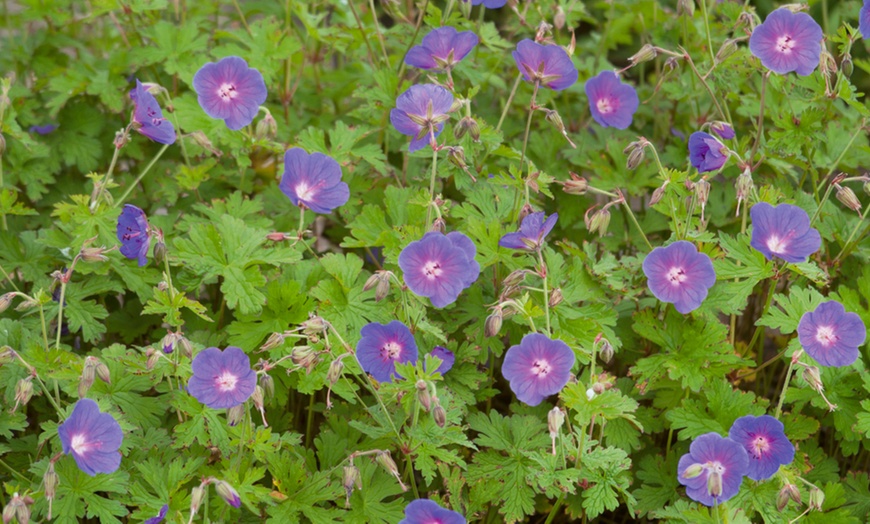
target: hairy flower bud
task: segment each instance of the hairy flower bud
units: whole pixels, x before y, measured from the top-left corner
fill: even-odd
[[[153,257],[156,264],[162,264],[166,258],[167,252],[167,248],[165,242],[160,240],[155,243],[153,250]]]
[[[806,366],[803,371],[802,375],[804,380],[810,385],[810,387],[819,392],[824,391],[824,386],[820,377],[820,373],[818,367],[814,366]]]
[[[597,232],[602,237],[606,234],[609,224],[611,215],[609,210],[606,207],[596,211],[589,217],[588,213],[593,209],[591,207],[587,214],[586,218],[587,218],[586,224],[590,233],[593,233]]]
[[[205,493],[204,487],[201,485],[193,488],[191,494],[190,511],[192,515],[196,514],[201,506],[204,499]]]
[[[614,354],[614,350],[612,344],[606,338],[602,338],[601,347],[599,351],[599,355],[601,359],[604,363],[608,364],[612,361]]]
[[[836,198],[847,207],[852,210],[860,213],[861,208],[862,206],[855,193],[851,188],[837,184],[835,184],[836,192]]]
[[[436,403],[432,409],[432,416],[434,421],[440,428],[444,428],[446,424],[446,413],[445,409],[441,406],[440,402],[437,402],[437,398],[432,400]]]
[[[314,349],[309,346],[302,346],[295,348],[291,354],[291,359],[296,365],[305,369],[308,374],[313,369],[320,360],[319,354]]]
[[[565,421],[565,414],[560,407],[555,407],[548,412],[548,428],[550,436],[554,438],[559,432]]]
[[[649,202],[649,206],[653,206],[660,202],[663,197],[664,197],[667,185],[669,184],[669,180],[665,180],[665,182],[653,192]]]
[[[548,302],[548,307],[553,308],[559,304],[563,302],[564,298],[562,292],[560,288],[555,288],[551,293]]]
[[[266,351],[277,348],[283,343],[285,339],[285,334],[276,332],[271,334],[267,340],[260,348],[261,351]]]
[[[331,362],[327,372],[327,381],[331,387],[335,385],[335,384],[341,376],[344,366],[342,358],[337,358]]]
[[[563,191],[568,194],[577,195],[582,195],[586,193],[588,189],[588,182],[585,178],[581,177],[575,173],[570,172],[571,179],[564,182],[563,185]]]
[[[464,170],[468,168],[464,152],[464,148],[460,146],[452,146],[447,148],[447,157],[448,161],[457,167]]]
[[[678,16],[685,14],[689,18],[693,17],[695,8],[694,4],[694,0],[677,0],[677,12]]]
[[[375,456],[376,461],[390,474],[396,478],[400,485],[402,491],[407,491],[407,486],[402,482],[400,473],[396,464],[393,460],[388,449],[385,451],[379,451]]]
[[[13,518],[17,519],[18,524],[29,524],[30,512],[29,505],[33,503],[33,500],[28,496],[21,497],[16,491],[13,495],[10,501],[4,509],[2,515],[3,523],[7,524],[11,522]]]
[[[267,373],[262,373],[259,379],[259,383],[263,390],[265,400],[271,399],[275,397],[275,386],[274,379]]]
[[[255,128],[255,137],[258,139],[272,139],[276,137],[278,129],[277,128],[277,123],[274,118],[270,113],[267,113],[257,124]]]
[[[95,367],[95,373],[97,377],[103,382],[107,384],[111,384],[110,371],[106,364],[100,361],[98,361]]]
[[[49,510],[47,518],[51,521],[51,507],[53,499],[56,497],[57,489],[59,482],[59,477],[55,471],[54,466],[54,462],[50,461],[47,469],[43,477],[44,494],[46,499],[49,501]]]
[[[824,503],[825,497],[824,492],[817,487],[813,486],[810,490],[808,500],[808,506],[810,510],[821,511]]]
[[[15,353],[10,346],[2,346],[0,349],[0,365],[6,364],[10,362],[15,358]]]
[[[108,257],[104,254],[109,250],[103,247],[86,247],[81,249],[80,254],[81,259],[87,262],[103,262],[108,261]]]
[[[694,184],[694,190],[695,196],[701,207],[701,219],[704,219],[706,205],[708,201],[711,188],[710,184],[704,176],[703,178]]]
[[[14,395],[15,405],[12,411],[16,411],[19,405],[24,406],[29,402],[33,395],[33,390],[32,377],[28,376],[18,381],[15,386]]]
[[[321,333],[326,330],[328,325],[326,321],[321,317],[312,315],[309,319],[305,321],[300,324],[303,329],[303,331],[306,335],[310,334]]]
[[[626,162],[626,168],[629,170],[634,170],[642,163],[645,158],[645,147],[636,147],[631,150],[628,155]]]
[[[152,348],[148,348],[146,351],[146,369],[150,371],[155,367],[160,357],[156,350]]]
[[[221,480],[215,484],[215,490],[220,497],[228,504],[238,509],[241,505],[240,496],[232,486],[225,481]]]
[[[737,44],[738,40],[732,38],[730,39],[726,39],[718,51],[715,56],[715,61],[717,64],[723,62],[737,51],[738,47]]]
[[[647,43],[642,46],[638,52],[633,55],[628,59],[631,64],[634,65],[655,59],[657,55],[657,49],[652,45]]]
[[[161,346],[164,354],[172,354],[178,341],[178,335],[172,332],[168,332],[163,338],[161,342]]]
[[[245,404],[240,404],[227,409],[227,422],[229,426],[234,427],[244,419],[245,411]]]
[[[462,138],[467,132],[475,142],[479,141],[480,135],[480,129],[479,125],[475,119],[469,116],[464,116],[454,127],[454,135],[457,140]]]
[[[15,292],[9,292],[0,296],[0,313],[1,313],[7,310],[11,304],[15,296]]]
[[[499,332],[502,326],[504,316],[503,315],[503,310],[500,306],[496,306],[491,314],[487,318],[485,322],[485,337],[491,337],[496,336]]]
[[[446,230],[446,223],[443,218],[437,217],[433,222],[432,226],[430,227],[430,231],[435,232],[439,232],[444,234]]]
[[[840,67],[844,76],[848,78],[853,74],[854,66],[851,55],[852,54],[846,53],[843,58],[840,64]]]
[[[431,408],[432,400],[428,385],[424,380],[418,380],[415,385],[417,393],[417,398],[423,407],[426,412],[429,412]]]
[[[363,287],[363,291],[368,291],[372,289],[377,285],[380,280],[380,277],[378,273],[374,273],[365,282]]]
[[[346,508],[350,508],[350,497],[355,487],[358,491],[362,489],[361,475],[359,469],[353,465],[344,466],[343,471],[343,480],[342,482],[346,492]]]
[[[27,311],[36,307],[39,306],[39,302],[35,299],[30,297],[26,297],[18,306],[16,306],[15,310],[20,312]]]
[[[86,357],[78,387],[78,393],[80,398],[84,398],[95,380],[96,372],[96,360],[92,357]]]
[[[795,501],[797,505],[801,505],[800,497],[800,493],[796,485],[788,483],[778,493],[776,501],[776,504],[778,511],[782,512],[787,505],[789,500],[795,500],[795,492],[796,494],[797,500]]]

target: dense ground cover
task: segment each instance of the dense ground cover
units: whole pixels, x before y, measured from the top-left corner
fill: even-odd
[[[870,520],[870,381],[865,326],[870,324],[868,104],[870,9],[855,1],[783,5],[773,2],[511,0],[246,2],[28,0],[3,3],[0,68],[0,391],[0,501],[5,522],[442,522],[790,522],[861,523]]]

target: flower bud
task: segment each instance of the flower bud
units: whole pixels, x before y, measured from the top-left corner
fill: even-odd
[[[608,364],[612,361],[614,354],[614,350],[612,344],[606,339],[602,339],[602,343],[601,347],[599,351],[599,355],[601,359],[604,363]]]
[[[590,218],[587,213],[587,219],[586,224],[590,233],[598,232],[599,236],[603,237],[606,233],[609,225],[611,213],[607,208],[602,208],[602,209],[594,212]],[[594,208],[590,208],[590,211]]]
[[[80,398],[84,398],[95,380],[96,372],[96,366],[94,357],[87,357],[85,361],[79,383],[78,388],[78,393]]]
[[[447,148],[447,157],[448,161],[457,167],[466,171],[467,167],[466,158],[464,153],[464,149],[460,146],[452,146]]]
[[[368,291],[372,289],[377,285],[380,280],[380,277],[378,273],[373,273],[366,281],[363,287],[363,291]]]
[[[167,248],[165,242],[161,241],[157,241],[153,249],[153,257],[156,264],[162,264],[166,257],[167,252]]]
[[[272,139],[276,137],[277,133],[277,123],[270,113],[267,113],[257,124],[255,130],[255,135],[257,139]]]
[[[107,384],[111,384],[110,373],[109,369],[105,363],[98,361],[95,367],[95,373],[97,377],[103,382]]]
[[[14,310],[21,312],[29,310],[39,306],[39,301],[30,297],[26,297]]]
[[[847,207],[853,211],[860,212],[862,206],[856,195],[852,189],[848,187],[835,184],[836,191],[836,198]]]
[[[435,406],[432,409],[432,416],[434,421],[440,428],[444,428],[446,424],[446,412],[444,408],[440,404],[436,402]]]
[[[260,348],[261,351],[268,351],[276,348],[283,344],[285,337],[283,333],[276,332],[271,334],[267,340]]]
[[[501,306],[496,306],[491,314],[487,318],[485,322],[485,337],[491,337],[496,336],[499,332],[502,326],[503,320],[503,311]]]
[[[344,366],[342,358],[337,358],[331,362],[327,372],[327,381],[331,387],[335,385],[335,384],[341,376]]]
[[[564,182],[563,185],[563,191],[568,194],[577,195],[582,195],[586,193],[588,188],[588,182],[585,178],[581,177],[575,173],[570,172],[571,179]]]
[[[146,351],[146,369],[150,371],[155,367],[160,357],[156,350],[152,348],[148,348]]]
[[[649,202],[649,206],[653,206],[660,202],[663,197],[664,197],[667,185],[669,184],[669,180],[665,180],[665,182],[653,192]]]
[[[694,190],[695,196],[701,207],[701,217],[703,221],[706,205],[708,201],[711,188],[710,184],[705,177],[694,184]]]
[[[475,119],[469,116],[464,116],[457,124],[454,128],[454,135],[457,140],[462,138],[467,132],[475,142],[479,140],[480,136],[480,128]]]
[[[518,216],[517,223],[518,227],[520,227],[524,219],[533,212],[532,207],[528,204],[524,204]]]
[[[178,335],[172,332],[168,332],[163,338],[161,342],[161,346],[164,354],[173,354],[175,346],[178,340]]]
[[[838,70],[837,64],[835,59],[831,53],[824,49],[821,51],[819,67],[820,71],[823,75],[827,75],[832,76],[836,74]]]
[[[707,484],[707,488],[708,492],[711,497],[717,498],[721,495],[723,490],[722,479],[722,475],[717,471],[711,471],[708,473]]]
[[[806,366],[803,371],[802,375],[804,380],[816,391],[821,392],[824,390],[824,386],[822,382],[820,377],[820,373],[818,367],[814,366]]]
[[[555,288],[550,295],[548,302],[548,307],[553,308],[564,301],[562,292],[560,288]]]
[[[555,438],[555,437],[559,432],[564,423],[565,419],[565,414],[560,407],[555,407],[548,412],[548,429],[551,437]]]
[[[80,253],[81,259],[87,262],[103,262],[108,261],[108,257],[104,254],[107,252],[107,249],[103,247],[86,247],[81,249]]]
[[[840,67],[844,76],[848,78],[853,74],[854,67],[851,55],[852,54],[846,53],[843,58],[840,64]]]
[[[193,355],[192,350],[192,345],[189,339],[182,335],[179,335],[179,342],[178,346],[180,347],[182,353],[186,358],[191,359]]]
[[[423,380],[419,380],[416,382],[417,398],[418,400],[423,407],[426,412],[429,412],[431,408],[432,400],[427,383]]]
[[[778,493],[776,501],[777,510],[781,512],[785,509],[789,500],[795,501],[798,506],[801,504],[800,492],[794,484],[788,483]]]
[[[711,130],[717,135],[721,138],[730,140],[736,136],[733,127],[726,122],[719,121],[715,121],[711,123]]]
[[[737,44],[738,40],[732,38],[730,39],[726,39],[718,51],[715,56],[715,63],[719,63],[723,62],[737,51],[738,47]]]
[[[197,513],[204,499],[205,491],[203,485],[193,487],[191,494],[190,512],[193,515]]]
[[[435,232],[439,232],[444,234],[446,230],[446,223],[444,219],[438,216],[433,222],[432,226],[430,227],[430,231]]]
[[[677,0],[677,12],[678,16],[684,14],[689,18],[693,17],[695,8],[694,4],[694,0]]]
[[[350,497],[355,487],[358,491],[362,489],[361,475],[359,469],[353,465],[344,466],[343,471],[343,483],[346,493],[346,508],[350,508]]]
[[[390,287],[390,280],[389,275],[385,274],[383,278],[378,282],[375,292],[375,298],[376,302],[381,301],[389,295]]]
[[[557,8],[556,13],[553,20],[553,24],[557,29],[562,30],[566,23],[566,14],[564,10],[560,4]]]
[[[503,286],[514,286],[519,284],[523,282],[526,275],[531,271],[524,269],[518,269],[510,273],[502,282]]]
[[[13,409],[13,413],[19,405],[24,406],[29,402],[33,395],[33,390],[32,377],[26,377],[19,380],[16,384],[14,392],[15,407]]]
[[[386,451],[380,451],[376,454],[375,459],[387,472],[396,478],[400,485],[402,491],[407,491],[407,486],[402,482],[400,473],[388,450]]]
[[[626,168],[629,170],[634,170],[642,163],[645,158],[645,147],[638,147],[631,150],[626,161]]]
[[[238,509],[241,505],[240,496],[232,486],[225,481],[221,480],[215,484],[215,490],[220,497],[228,504]]]
[[[189,135],[199,146],[207,150],[215,156],[221,157],[223,153],[219,150],[215,148],[213,144],[207,136],[201,131],[195,131]]]
[[[10,501],[4,509],[2,515],[3,523],[7,524],[12,521],[13,518],[17,519],[18,524],[29,524],[30,512],[29,505],[33,503],[33,500],[28,496],[21,497],[16,491],[13,495]]]
[[[275,388],[274,379],[267,373],[261,373],[259,381],[260,385],[263,390],[265,400],[271,399],[275,397]]]
[[[291,354],[291,359],[296,365],[306,369],[307,374],[311,372],[311,371],[320,360],[319,354],[312,348],[308,346],[301,346],[296,348],[295,348]]]
[[[749,197],[754,186],[752,177],[748,169],[745,169],[738,177],[736,184],[736,195],[738,200],[737,211],[739,215],[740,203]]]
[[[130,139],[129,134],[123,129],[115,133],[115,137],[113,141],[113,145],[118,149],[122,148],[128,143]],[[133,121],[132,129],[137,129],[141,128],[141,124]]]
[[[657,54],[656,48],[650,44],[647,43],[642,46],[638,52],[633,55],[628,59],[631,64],[634,65],[652,60],[656,58]]]
[[[15,357],[15,353],[10,346],[2,346],[0,349],[0,365],[6,364],[12,361]]]
[[[810,510],[821,511],[825,500],[825,496],[824,492],[817,487],[814,486],[810,489],[808,501],[808,506]]]
[[[234,427],[244,419],[245,411],[245,404],[240,404],[227,409],[227,422],[229,426]]]
[[[1,313],[7,310],[11,304],[15,296],[15,292],[9,292],[0,296],[0,313]]]
[[[324,331],[328,325],[326,321],[322,318],[318,316],[311,316],[309,319],[301,323],[301,327],[303,328],[303,333],[308,334],[320,333]]]

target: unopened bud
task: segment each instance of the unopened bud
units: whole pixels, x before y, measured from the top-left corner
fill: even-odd
[[[722,479],[722,474],[717,471],[711,471],[708,473],[707,484],[707,491],[711,497],[717,498],[721,495],[723,490]]]
[[[662,200],[665,194],[666,188],[669,183],[669,180],[666,180],[662,185],[654,190],[650,199],[649,203],[650,207],[655,205]]]
[[[523,282],[526,275],[531,271],[524,269],[518,269],[510,273],[503,281],[503,286],[514,286],[519,284]]]
[[[440,428],[444,428],[446,424],[446,412],[444,408],[439,404],[441,403],[437,403],[432,409],[432,416],[434,421]]]
[[[162,264],[166,258],[167,250],[166,244],[162,241],[157,241],[153,249],[153,256],[156,264]]]
[[[207,150],[219,158],[223,154],[220,150],[216,149],[212,143],[206,135],[201,131],[196,131],[188,135],[201,147]]]
[[[560,407],[555,407],[548,412],[548,429],[551,437],[555,437],[559,432],[564,423],[565,419],[565,414]]]
[[[696,478],[702,474],[704,470],[703,464],[695,463],[686,468],[681,475],[683,479],[691,479]]]
[[[363,291],[368,291],[372,289],[377,285],[380,280],[380,277],[378,273],[374,273],[365,282],[363,287]]]
[[[30,297],[27,297],[14,309],[21,312],[29,310],[39,306],[39,301]]]
[[[851,55],[852,54],[846,53],[843,58],[840,64],[840,67],[844,76],[848,78],[853,74],[854,66]]]
[[[215,490],[220,497],[228,504],[238,509],[241,505],[240,496],[232,486],[225,481],[221,480],[215,484]]]
[[[193,352],[192,344],[189,339],[182,335],[179,335],[179,342],[178,346],[179,346],[183,355],[188,359],[192,358]]]
[[[586,219],[587,217],[586,224],[590,233],[598,232],[599,236],[603,236],[606,234],[609,224],[611,215],[609,210],[603,207],[602,209],[594,212],[590,217],[587,210]],[[589,211],[593,210],[591,207]]]
[[[107,252],[107,249],[102,247],[87,247],[81,249],[80,253],[81,259],[87,262],[103,262],[108,261],[108,257],[104,254]]]
[[[813,486],[810,490],[808,500],[808,506],[810,510],[821,511],[825,500],[825,496],[824,492],[817,487]]]
[[[146,351],[146,369],[150,371],[155,367],[160,357],[156,350],[152,348],[148,348]]]
[[[264,410],[264,394],[263,389],[258,383],[255,387],[254,391],[251,395],[250,398],[255,408],[259,410]]]
[[[294,349],[291,355],[291,359],[296,365],[306,369],[306,373],[310,373],[314,366],[319,362],[320,358],[317,352],[312,348],[308,346],[302,346]]]
[[[485,322],[485,337],[491,337],[496,336],[499,332],[502,326],[503,320],[503,311],[500,306],[496,306],[491,314],[487,318]]]
[[[555,288],[551,293],[548,301],[548,305],[551,309],[555,307],[559,304],[562,303],[564,299],[563,294],[560,288]]]
[[[10,362],[14,359],[15,355],[14,351],[11,347],[7,346],[2,346],[0,349],[0,365],[6,364]]]
[[[600,395],[602,393],[607,389],[606,384],[599,382],[595,382],[592,386],[592,388],[591,388],[596,395]]]
[[[806,366],[803,371],[802,375],[804,380],[815,390],[819,392],[824,391],[824,386],[820,377],[820,373],[818,367],[814,366]]]
[[[563,182],[563,189],[565,193],[575,195],[582,195],[586,193],[588,189],[588,181],[584,178],[572,172],[570,173],[571,179]]]
[[[275,388],[274,379],[267,373],[262,373],[260,376],[260,385],[263,390],[264,396],[266,400],[274,398],[275,394]]]
[[[628,60],[634,65],[652,60],[657,56],[657,52],[655,47],[650,44],[644,44],[637,53],[631,56]]]
[[[116,133],[113,143],[116,149],[120,149],[124,147],[128,143],[130,139],[129,134],[125,130],[121,130]],[[141,128],[141,124],[134,122],[132,128],[135,129]]]
[[[428,385],[424,380],[419,380],[416,382],[417,398],[423,407],[426,412],[429,412],[431,408],[432,400]]]
[[[645,158],[645,147],[636,147],[631,150],[626,161],[626,168],[629,170],[634,170],[642,163]]]
[[[4,509],[2,514],[3,524],[9,524],[14,517],[19,524],[29,524],[30,512],[29,505],[33,503],[33,501],[29,496],[21,497],[18,493],[14,493],[10,501]]]
[[[694,0],[677,0],[677,12],[678,16],[685,14],[688,18],[692,18],[695,8],[694,4]]]
[[[334,386],[338,380],[341,376],[344,366],[343,361],[340,357],[331,362],[327,372],[327,381],[330,386]]]
[[[430,227],[430,231],[435,232],[445,233],[446,229],[446,223],[444,219],[438,216],[433,222],[432,226]]]
[[[389,275],[385,275],[378,283],[375,292],[375,298],[376,302],[381,301],[389,295],[390,287],[390,280]]]
[[[736,135],[732,126],[725,122],[719,121],[714,121],[711,125],[711,130],[720,137],[729,140],[735,138]]]
[[[277,134],[277,123],[270,113],[267,113],[257,124],[255,130],[255,135],[257,139],[273,139]]]
[[[782,512],[787,505],[789,500],[794,500],[798,506],[801,504],[799,489],[793,484],[786,484],[778,493],[776,501],[776,504],[778,511]],[[795,500],[795,496],[798,498]]]
[[[11,304],[14,298],[15,294],[14,292],[9,292],[0,296],[0,313],[1,313],[7,310]]]
[[[284,333],[275,333],[271,334],[265,343],[261,346],[260,351],[266,351],[277,348],[284,342],[285,338]]]
[[[701,215],[703,221],[706,205],[708,201],[711,188],[710,184],[705,177],[694,184],[694,190],[697,200],[701,206]]]
[[[520,226],[525,218],[533,212],[532,207],[528,204],[524,204],[518,216],[517,225]]]
[[[733,39],[726,39],[718,51],[715,56],[715,61],[717,64],[723,62],[737,51],[738,48],[737,43],[738,40],[731,38]]]
[[[557,111],[553,110],[547,110],[546,113],[545,120],[552,124],[560,133],[565,133],[565,127],[563,121]]]
[[[96,376],[102,381],[107,384],[111,384],[110,373],[109,369],[106,364],[100,361],[96,364],[95,371]]]
[[[174,352],[175,347],[178,340],[178,335],[172,332],[168,332],[164,337],[161,342],[161,346],[164,354],[170,354]]]
[[[197,513],[202,504],[205,495],[205,491],[202,485],[193,488],[191,494],[190,511],[192,515]]]
[[[462,138],[467,132],[476,143],[480,137],[480,129],[479,125],[475,119],[469,116],[466,116],[461,119],[454,128],[454,135],[457,140]]]
[[[608,364],[612,361],[614,354],[614,350],[612,344],[606,339],[602,339],[602,344],[599,353],[600,357],[603,362]]]
[[[560,4],[557,8],[556,13],[553,20],[553,24],[557,29],[562,30],[566,23],[566,14],[564,10]]]
[[[27,377],[19,380],[16,384],[14,392],[15,407],[13,411],[20,405],[23,406],[29,402],[33,395],[33,390],[32,377]]]
[[[853,211],[860,212],[862,206],[855,193],[850,187],[844,186],[840,186],[839,184],[835,184],[836,190],[836,198],[847,207]]]
[[[234,427],[244,419],[245,413],[245,404],[240,404],[235,406],[234,406],[227,409],[227,422],[229,426]]]
[[[666,60],[664,65],[665,73],[666,74],[675,70],[676,70],[679,65],[679,58],[672,56]]]
[[[448,161],[461,169],[466,170],[468,166],[467,167],[466,158],[464,153],[464,149],[460,146],[453,147],[447,147],[447,157]]]
[[[87,357],[85,361],[79,383],[78,388],[78,393],[80,398],[84,398],[95,380],[96,372],[96,365],[94,357]]]
[[[752,177],[748,169],[745,170],[739,175],[735,185],[736,189],[736,194],[738,202],[737,209],[739,215],[740,203],[748,198],[750,195],[754,186]]]
[[[301,327],[303,328],[303,333],[308,334],[320,333],[324,331],[327,326],[327,322],[322,318],[318,316],[311,316],[309,319],[301,323]]]
[[[393,460],[389,451],[390,450],[378,452],[375,457],[376,461],[390,474],[396,478],[400,485],[402,491],[407,491],[407,486],[402,482],[400,474],[395,462]]]
[[[346,508],[350,508],[350,497],[355,487],[358,491],[362,489],[361,475],[359,469],[353,465],[344,466],[343,471],[343,483],[346,493]]]

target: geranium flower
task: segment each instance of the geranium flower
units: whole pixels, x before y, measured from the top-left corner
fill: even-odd
[[[743,476],[747,473],[749,466],[749,457],[743,446],[729,438],[724,438],[715,433],[707,433],[696,438],[690,446],[690,452],[682,456],[678,464],[678,482],[686,487],[686,493],[691,499],[710,507],[726,501],[735,495],[739,490]]]
[[[44,135],[50,134],[58,128],[58,124],[47,124],[43,125],[34,125],[29,127],[29,132],[36,132],[37,134]]]
[[[735,138],[736,135],[732,126],[725,122],[716,121],[711,124],[711,130],[723,139],[729,140]]]
[[[465,524],[466,520],[460,513],[443,508],[434,501],[426,499],[418,499],[409,503],[404,510],[405,518],[398,523],[401,524]]]
[[[131,204],[126,203],[118,219],[116,231],[117,237],[122,244],[120,251],[122,255],[129,259],[138,259],[139,267],[147,265],[147,255],[149,250],[151,235],[149,225],[145,214],[143,210]]]
[[[690,160],[691,164],[701,173],[720,170],[726,162],[728,158],[727,148],[717,139],[708,133],[698,131],[691,134],[689,138],[688,144]]]
[[[475,261],[476,249],[472,241],[463,234],[455,231],[445,235],[439,232],[428,232],[421,240],[412,242],[403,249],[398,258],[398,263],[403,272],[405,282],[410,290],[420,296],[429,297],[434,307],[442,308],[456,301],[460,292],[476,281],[480,272],[480,265]]]
[[[566,89],[575,83],[578,77],[578,72],[567,52],[561,47],[557,45],[541,45],[529,39],[524,39],[518,43],[516,50],[511,53],[520,72],[526,80],[533,83],[537,82],[541,85],[557,91]]]
[[[267,90],[262,74],[257,70],[249,67],[244,59],[234,56],[228,56],[215,63],[208,63],[198,70],[193,79],[193,85],[198,97],[199,104],[210,117],[224,120],[229,129],[238,130],[252,122],[267,97]]]
[[[483,4],[485,8],[493,9],[500,8],[507,4],[507,0],[471,0],[471,4],[474,6]],[[467,1],[469,0],[462,0]]]
[[[341,181],[342,173],[340,165],[333,158],[318,152],[309,154],[300,148],[291,148],[285,152],[284,161],[284,172],[279,187],[284,194],[288,196],[293,204],[297,206],[303,205],[316,213],[329,213],[334,209],[346,203],[349,198],[349,187],[345,182]]]
[[[677,241],[666,247],[656,247],[643,261],[642,268],[647,278],[650,291],[661,301],[673,304],[680,313],[686,314],[698,308],[706,297],[709,289],[715,284],[716,277],[712,262],[707,254],[699,253],[694,245],[687,241]]]
[[[163,521],[168,510],[168,505],[164,504],[161,508],[156,516],[148,519],[143,522],[143,524],[159,524]]]
[[[447,26],[435,29],[424,37],[421,44],[411,48],[405,57],[405,61],[408,65],[427,70],[433,69],[440,70],[450,70],[469,53],[477,44],[480,39],[471,31],[458,32],[455,28]]]
[[[531,333],[524,336],[519,345],[511,346],[506,353],[502,366],[502,374],[510,383],[510,387],[520,401],[530,406],[536,406],[549,396],[559,393],[569,380],[576,356],[566,343],[558,339],[554,340],[540,333]]]
[[[455,356],[453,352],[448,349],[441,346],[435,346],[429,354],[440,359],[441,363],[436,371],[443,375],[452,368],[455,362]]]
[[[93,476],[97,473],[112,473],[120,467],[121,455],[119,449],[123,440],[123,433],[118,423],[113,416],[107,413],[101,413],[96,401],[84,398],[76,403],[70,417],[56,428],[62,444],[63,453],[72,455],[79,468],[88,475]]]
[[[808,215],[804,210],[797,206],[786,204],[781,204],[775,207],[765,202],[761,202],[754,205],[750,211],[753,227],[751,242],[751,247],[759,251],[769,260],[776,257],[791,263],[805,262],[809,256],[818,251],[821,245],[821,238],[819,232],[815,229],[810,227],[810,220]]]
[[[852,312],[846,312],[844,307],[841,303],[831,300],[820,304],[814,311],[804,313],[800,320],[797,331],[801,345],[806,352],[821,365],[838,367],[851,365],[859,356],[858,348],[864,344],[867,331],[859,315]]]
[[[401,134],[411,136],[409,151],[414,152],[434,142],[436,137],[442,132],[445,122],[450,119],[449,112],[453,104],[453,96],[446,88],[433,84],[418,84],[411,87],[397,98],[396,107],[390,111],[390,119],[392,124]]]
[[[604,127],[613,127],[619,129],[626,129],[631,123],[639,104],[639,100],[636,90],[631,85],[623,83],[613,71],[604,71],[586,82],[585,89],[593,119],[600,125]]]
[[[249,357],[239,347],[229,346],[223,351],[215,347],[210,347],[198,353],[192,361],[192,368],[193,374],[188,383],[188,392],[201,403],[213,409],[225,409],[240,405],[246,401],[255,390],[257,379],[256,373],[251,369]]]
[[[795,13],[786,8],[780,8],[769,14],[763,23],[755,27],[749,41],[749,47],[752,54],[761,60],[762,65],[779,74],[785,74],[793,71],[802,76],[810,75],[819,65],[823,32],[818,23],[807,13]]]
[[[870,0],[864,0],[863,6],[859,11],[859,30],[862,35],[863,39],[870,39]]]
[[[134,103],[133,122],[137,125],[133,128],[143,135],[156,142],[169,145],[174,143],[176,139],[175,129],[171,122],[164,118],[162,111],[156,99],[142,83],[137,78],[136,88],[130,91],[129,96]]]
[[[530,252],[538,250],[543,244],[546,237],[550,232],[554,226],[558,218],[558,214],[554,213],[547,218],[544,212],[530,213],[523,220],[520,227],[520,231],[506,234],[499,240],[499,246],[511,249],[517,249]]]
[[[357,344],[356,353],[357,358],[363,370],[371,375],[379,382],[391,382],[395,372],[395,363],[417,362],[418,354],[417,345],[409,329],[401,322],[394,320],[387,324],[369,323],[360,330],[361,338]]]
[[[749,460],[746,476],[757,481],[768,479],[778,471],[780,466],[789,464],[793,461],[795,454],[795,449],[786,436],[783,423],[775,418],[768,415],[756,416],[749,415],[736,419],[729,431],[729,438],[744,447],[747,452]]]

